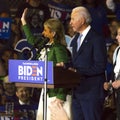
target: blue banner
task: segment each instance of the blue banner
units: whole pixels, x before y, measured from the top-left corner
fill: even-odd
[[[37,83],[44,84],[44,82],[46,74],[45,67],[46,65],[44,61],[32,60],[28,61],[30,60],[9,60],[9,81],[12,82],[18,82],[33,83]],[[53,84],[53,63],[52,61],[48,61],[47,64],[47,83],[49,84]]]
[[[0,39],[9,39],[10,38],[11,30],[11,25],[12,19],[10,18],[0,18]]]

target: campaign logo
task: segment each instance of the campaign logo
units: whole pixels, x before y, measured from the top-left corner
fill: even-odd
[[[43,72],[44,74],[43,70],[43,68],[41,65],[39,68],[38,64],[33,65],[35,64],[33,64],[29,65],[25,63],[22,64],[24,65],[18,65],[18,80],[28,80],[37,81],[35,80],[39,81],[43,81],[44,76]]]
[[[40,84],[44,83],[45,78],[46,74],[45,76],[46,71],[44,70],[46,70],[45,67],[45,63],[46,62],[42,61],[33,60],[35,61],[30,60],[32,61],[24,60],[9,60],[9,80],[12,82],[22,82],[37,83],[42,83]],[[48,64],[48,68],[46,69],[50,71],[47,71],[48,75],[47,73],[47,80],[49,81],[46,81],[50,84],[52,84],[53,80],[53,63],[49,61]]]
[[[26,60],[31,60],[36,59],[37,51],[37,49],[27,42],[27,39],[22,39],[18,41],[14,49],[20,53],[21,53],[21,59]]]
[[[12,19],[10,18],[0,18],[0,38],[3,39],[9,39],[11,34],[11,25]]]

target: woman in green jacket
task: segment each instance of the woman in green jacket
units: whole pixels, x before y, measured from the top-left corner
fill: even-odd
[[[64,28],[61,22],[57,19],[51,18],[52,19],[48,19],[45,23],[44,21],[44,29],[42,33],[43,36],[49,38],[49,42],[47,44],[52,46],[49,48],[47,48],[48,60],[49,61],[53,61],[54,66],[64,66],[64,63],[67,63],[69,59],[68,54],[68,50],[67,52],[65,38]],[[47,106],[50,106],[50,102],[55,102],[57,105],[58,103],[63,105],[64,108],[67,94],[68,89],[59,88],[55,88],[53,89],[48,89],[47,96],[48,94],[47,102]],[[29,28],[29,27],[26,22],[25,18],[27,11],[27,9],[25,9],[22,16],[21,20],[23,29],[29,43],[33,45],[33,46],[37,44],[38,47],[39,45],[38,38],[35,38],[32,34]],[[42,89],[41,96],[38,109],[37,120],[43,120],[43,116],[42,103],[42,95],[43,91]],[[45,60],[45,48],[43,48],[40,52],[39,56],[38,57],[39,60]],[[47,111],[47,120],[50,120],[50,112],[48,108]],[[69,104],[67,109],[69,109],[68,111],[70,112],[70,104]],[[69,112],[68,114],[70,114]]]

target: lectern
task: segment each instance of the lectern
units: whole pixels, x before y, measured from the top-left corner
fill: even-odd
[[[62,67],[54,67],[53,78],[54,82],[53,80],[53,84],[47,84],[47,88],[62,88],[60,87],[65,88],[72,88],[79,84],[80,84],[80,82],[81,76],[77,73],[67,69],[65,69]],[[22,83],[18,82],[20,83],[16,83],[16,86],[32,87],[37,88],[42,88],[43,86],[43,84],[40,84],[36,83],[38,84],[34,83]]]
[[[16,86],[32,87],[37,88],[35,87],[40,88],[44,87],[45,71],[44,73],[45,63],[44,61],[33,60],[27,61],[29,60],[9,60],[9,80],[16,83]],[[59,87],[66,88],[70,88],[75,86],[80,83],[81,76],[76,72],[70,71],[72,70],[65,69],[62,67],[53,67],[53,62],[49,61],[48,63],[47,72],[48,70],[47,79],[47,88],[61,88]]]

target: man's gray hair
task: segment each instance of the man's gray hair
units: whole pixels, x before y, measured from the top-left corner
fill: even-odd
[[[90,24],[92,20],[91,16],[88,10],[87,9],[87,8],[81,6],[77,7],[76,7],[71,11],[77,13],[78,15],[84,17],[86,21],[87,24]]]

